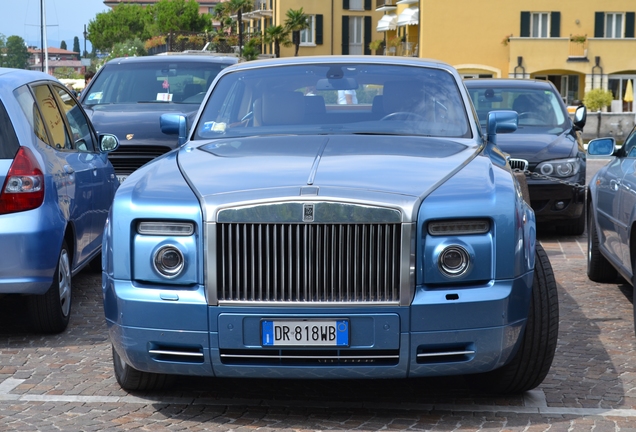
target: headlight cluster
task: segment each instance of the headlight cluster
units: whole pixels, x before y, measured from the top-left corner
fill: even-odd
[[[152,260],[152,267],[157,275],[169,279],[175,279],[181,277],[186,270],[186,258],[184,251],[188,251],[186,244],[191,240],[185,238],[193,235],[195,229],[193,223],[189,222],[161,221],[142,221],[137,224],[137,232],[140,236],[138,245],[140,254],[144,249],[151,254]],[[140,241],[145,237],[147,241]]]
[[[565,159],[546,161],[541,163],[536,167],[535,171],[543,175],[553,177],[570,177],[576,175],[580,169],[580,160],[577,158],[571,158],[569,159]]]

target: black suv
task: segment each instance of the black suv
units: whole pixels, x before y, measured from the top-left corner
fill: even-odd
[[[578,108],[572,121],[559,93],[550,81],[519,79],[466,79],[465,83],[478,115],[482,130],[486,130],[488,111],[505,109],[518,111],[518,127],[515,133],[498,135],[498,146],[509,155],[511,168],[525,171],[531,203],[539,225],[556,227],[562,235],[579,235],[584,232],[586,219],[585,206],[586,154],[578,134],[584,127],[586,119],[586,108],[582,106]]]
[[[80,101],[90,117],[97,132],[114,134],[120,139],[120,148],[108,155],[120,182],[135,170],[151,160],[177,147],[179,141],[173,136],[166,135],[161,132],[159,120],[161,114],[173,112],[186,115],[189,121],[193,120],[208,88],[218,73],[224,68],[239,61],[236,57],[207,54],[181,54],[118,58],[110,61],[102,67],[81,94]]]

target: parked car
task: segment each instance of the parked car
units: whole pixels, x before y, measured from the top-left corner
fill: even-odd
[[[535,212],[537,223],[541,226],[555,226],[562,235],[580,235],[585,231],[585,208],[586,157],[582,142],[577,134],[585,126],[587,109],[583,106],[577,108],[573,122],[559,93],[551,82],[542,80],[498,79],[467,79],[465,83],[476,109],[483,130],[485,130],[489,111],[496,109],[511,109],[519,113],[518,129],[513,133],[503,136],[497,142],[503,151],[509,154],[511,166],[526,173],[531,205]]]
[[[131,57],[119,58],[109,61],[100,69],[80,96],[80,101],[88,113],[97,131],[115,134],[120,140],[119,150],[110,153],[109,157],[121,183],[132,172],[149,161],[177,147],[177,139],[162,133],[159,126],[160,115],[167,112],[184,114],[191,123],[209,86],[220,70],[237,62],[237,57],[206,54],[180,54],[182,55]]]
[[[512,111],[491,112],[488,129],[490,142],[484,141],[469,97],[458,73],[448,65],[414,58],[329,56],[264,60],[234,65],[221,71],[188,133],[184,134],[185,115],[167,114],[162,117],[162,128],[188,142],[134,172],[118,189],[105,231],[103,287],[105,315],[109,331],[116,379],[125,390],[157,389],[172,383],[175,375],[258,378],[399,378],[462,374],[487,391],[520,392],[539,386],[551,366],[559,330],[557,289],[548,257],[535,238],[535,217],[496,142],[500,134],[515,130],[518,114]],[[358,105],[337,105],[337,91],[356,89]]]
[[[609,137],[591,140],[588,144],[588,154],[598,156],[613,156],[609,163],[600,169],[589,182],[588,208],[588,248],[587,273],[590,280],[597,282],[616,282],[618,274],[632,285],[636,283],[634,272],[636,265],[636,243],[635,239],[636,209],[636,176],[635,172],[636,154],[636,129],[634,127],[621,147],[617,147],[614,138]],[[636,321],[636,305],[633,315]]]
[[[72,277],[86,265],[92,263],[101,269],[101,246],[106,218],[118,184],[113,168],[107,157],[107,152],[117,149],[118,141],[114,135],[97,135],[84,111],[65,86],[48,74],[23,70],[0,68],[0,209],[0,241],[3,253],[0,262],[0,297],[5,294],[27,295],[30,321],[36,331],[48,333],[61,332],[66,328],[70,318],[72,299]]]

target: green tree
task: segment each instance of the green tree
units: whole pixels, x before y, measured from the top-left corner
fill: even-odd
[[[60,45],[60,49],[67,50],[67,45],[65,41],[63,40],[62,40]]]
[[[145,49],[145,43],[138,38],[134,39],[115,44],[112,49],[106,61],[116,58],[121,57],[130,57],[145,56],[147,53]]]
[[[600,88],[596,88],[589,91],[585,94],[583,102],[590,112],[600,111],[601,109],[610,105],[613,99],[613,96],[611,91]]]
[[[9,36],[6,40],[6,54],[4,59],[3,66],[12,68],[27,69],[28,65],[29,54],[23,37],[13,35],[15,36]]]
[[[253,0],[230,0],[227,3],[227,7],[231,15],[232,14],[236,13],[237,17],[238,39],[239,52],[239,56],[243,55],[242,54],[243,44],[243,29],[242,14],[245,12],[250,12],[253,8],[254,5]]]
[[[0,52],[4,52],[6,47],[6,37],[3,35],[5,34],[0,33]],[[0,55],[0,67],[4,67],[5,63],[5,56]]]
[[[302,7],[298,10],[289,9],[286,13],[285,26],[291,31],[292,35],[292,42],[295,46],[295,52],[294,56],[298,56],[298,54],[300,43],[300,32],[305,29],[309,28],[308,16],[304,12]]]
[[[264,38],[266,44],[274,43],[274,52],[276,58],[280,57],[280,45],[287,46],[291,45],[291,41],[289,39],[289,29],[281,25],[276,26],[272,26],[268,27],[265,31]]]
[[[211,18],[209,14],[199,14],[199,4],[194,0],[161,0],[153,5],[148,7],[149,19],[147,29],[152,36],[156,36],[168,33],[181,31],[198,32],[211,28]]]
[[[77,53],[79,58],[79,53],[81,53],[80,48],[80,44],[79,39],[76,35],[74,38],[73,45],[73,51]]]
[[[137,4],[131,4],[121,3],[108,12],[103,12],[96,15],[95,19],[90,21],[87,28],[88,34],[87,39],[91,41],[94,49],[102,51],[109,51],[116,43],[120,43],[137,38],[141,40],[147,40],[151,36],[147,28],[150,18],[150,8],[147,9]]]

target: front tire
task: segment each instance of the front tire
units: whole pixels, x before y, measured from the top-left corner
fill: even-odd
[[[599,240],[592,209],[590,209],[589,213],[588,230],[588,240],[587,263],[587,274],[589,279],[596,282],[611,282],[616,280],[617,276],[617,271],[601,253],[599,247]]]
[[[28,308],[31,325],[36,332],[47,333],[59,333],[65,330],[70,320],[72,297],[71,259],[67,243],[63,242],[54,276],[53,283],[44,295],[33,295],[28,297]]]
[[[127,364],[112,346],[112,354],[114,370],[116,379],[122,389],[129,391],[153,391],[162,390],[172,386],[175,381],[175,376],[171,375],[150,373],[140,371]]]
[[[547,254],[540,244],[536,244],[536,257],[531,299],[529,312],[523,335],[518,350],[510,362],[504,366],[491,372],[475,375],[468,377],[469,383],[482,391],[501,394],[508,394],[521,393],[537,387],[545,378],[552,364],[557,343],[559,320],[559,310],[557,286],[552,268]]]

